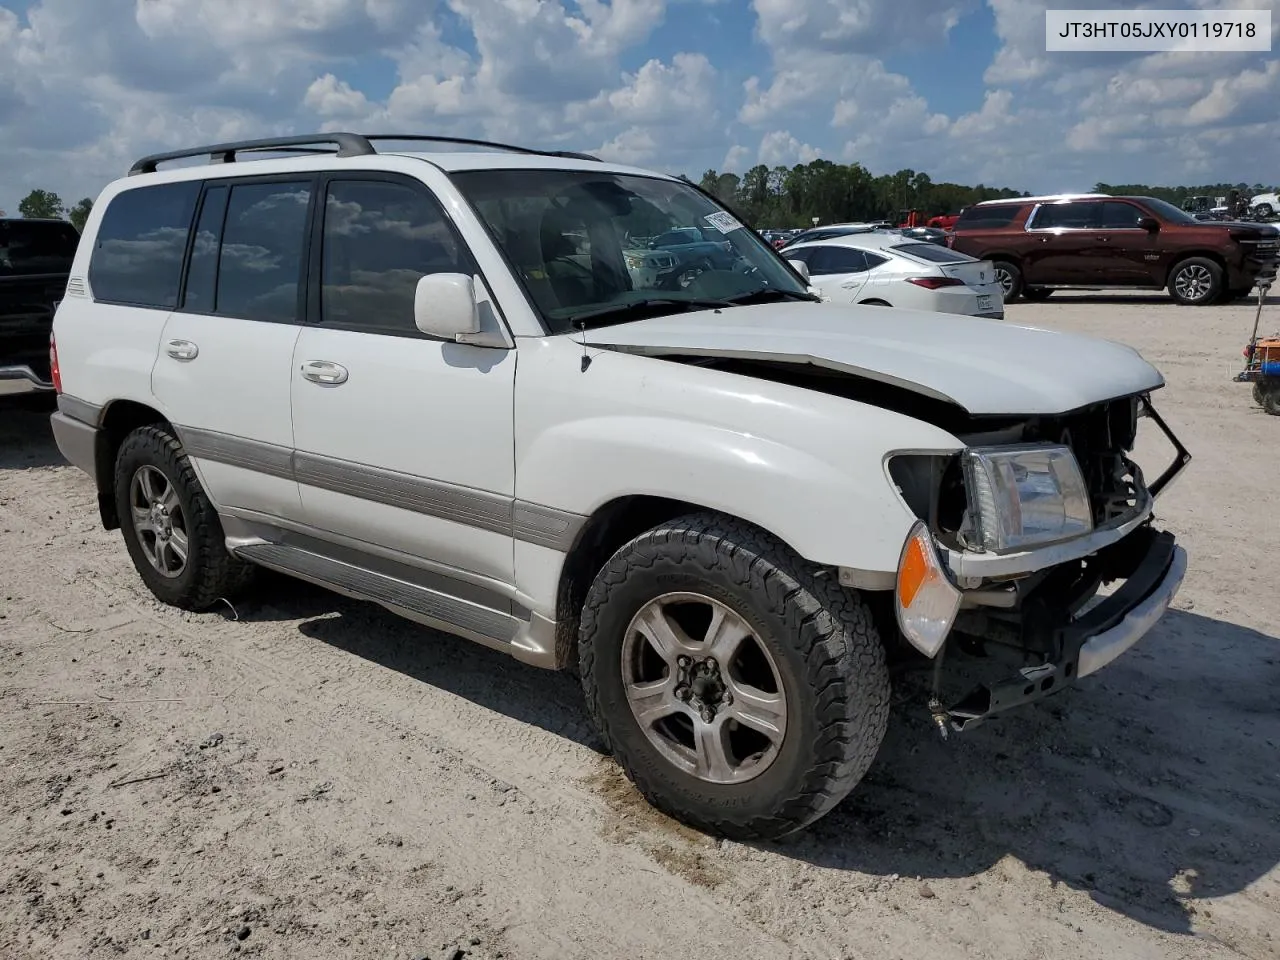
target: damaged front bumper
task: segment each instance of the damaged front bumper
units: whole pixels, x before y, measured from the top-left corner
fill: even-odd
[[[936,723],[943,729],[965,730],[992,716],[1044,698],[1109,665],[1146,635],[1165,613],[1182,585],[1187,569],[1187,555],[1171,533],[1156,530],[1152,525],[1154,502],[1184,470],[1192,457],[1144,396],[1140,416],[1151,419],[1174,447],[1175,459],[1147,489],[1145,497],[1131,516],[1078,539],[1021,554],[979,555],[948,551],[944,559],[961,588],[987,587],[986,599],[994,599],[1012,615],[1003,625],[1006,633],[1015,632],[1024,657],[1030,655],[1041,660],[998,682],[982,685],[948,708],[939,703],[936,685],[931,707]],[[1007,579],[1016,581],[1031,574],[1041,579],[1026,593]],[[1121,581],[1121,585],[1106,597],[1097,598],[1098,585]],[[969,595],[982,598],[983,589]]]
[[[1170,533],[1158,531],[1148,526],[1136,532],[1116,547],[1130,558],[1131,568],[1113,571],[1123,575],[1124,582],[1117,590],[1074,617],[1064,611],[1059,622],[1041,622],[1050,653],[1042,663],[1026,667],[1004,680],[978,687],[959,702],[940,711],[947,724],[956,731],[967,729],[990,717],[1046,697],[1107,666],[1146,635],[1167,610],[1181,586],[1187,570],[1187,554]]]

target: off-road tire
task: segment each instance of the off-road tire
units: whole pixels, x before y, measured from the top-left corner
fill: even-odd
[[[1038,302],[1042,302],[1048,299],[1055,292],[1054,288],[1048,287],[1025,287],[1021,295],[1026,301]]]
[[[995,260],[994,265],[997,281],[1001,283],[1002,288],[1006,288],[1004,295],[1004,303],[1010,303],[1017,301],[1023,294],[1025,286],[1021,270],[1016,264],[1008,260]],[[1001,272],[1009,278],[1007,282],[1000,279]]]
[[[148,425],[136,429],[126,436],[117,453],[114,475],[114,497],[125,543],[136,570],[154,596],[166,604],[193,611],[208,610],[221,599],[232,599],[249,585],[257,571],[255,566],[232,556],[226,549],[223,529],[214,508],[203,491],[180,442],[168,428],[158,425]],[[147,558],[131,520],[130,485],[135,472],[145,465],[159,470],[174,488],[183,511],[188,539],[188,555],[185,567],[177,578],[166,578],[153,568]]]
[[[1170,271],[1167,284],[1170,295],[1179,304],[1193,306],[1211,305],[1219,302],[1223,294],[1224,280],[1222,268],[1214,261],[1201,257],[1190,257],[1176,263]],[[1203,292],[1198,296],[1193,297],[1180,290],[1181,282],[1186,275],[1194,271],[1200,276],[1207,276],[1207,282],[1203,287]]]
[[[1267,414],[1274,416],[1280,416],[1280,382],[1272,382],[1269,386],[1261,391],[1262,395],[1260,402],[1263,409]]]
[[[883,647],[866,603],[819,571],[776,538],[747,523],[715,513],[699,513],[670,520],[639,535],[616,551],[593,581],[582,612],[579,642],[580,673],[589,712],[606,745],[631,781],[652,805],[695,829],[739,840],[771,840],[805,827],[832,809],[866,774],[886,733],[891,686]],[[624,692],[622,660],[623,637],[636,611],[656,597],[678,591],[697,592],[726,604],[747,621],[777,663],[787,702],[787,730],[777,756],[765,771],[745,783],[711,784],[684,771],[658,753],[634,718]]]

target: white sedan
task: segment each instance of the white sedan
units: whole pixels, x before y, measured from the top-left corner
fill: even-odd
[[[893,230],[836,237],[787,247],[783,254],[790,261],[803,261],[812,285],[819,290],[825,300],[838,303],[869,304],[1000,319],[1004,316],[1003,292],[990,261],[980,260],[941,245],[910,239]]]

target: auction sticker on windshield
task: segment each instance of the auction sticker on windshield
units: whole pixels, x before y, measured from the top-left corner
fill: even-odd
[[[708,224],[716,229],[722,234],[727,234],[743,226],[737,219],[727,212],[720,211],[707,215],[703,218]]]

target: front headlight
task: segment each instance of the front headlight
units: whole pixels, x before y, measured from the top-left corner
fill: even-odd
[[[1022,445],[1017,446],[969,448],[963,458],[970,516],[967,538],[973,548],[998,553],[1063,541],[1093,530],[1092,514],[1086,486],[1073,452],[1068,447],[1053,445]]]

